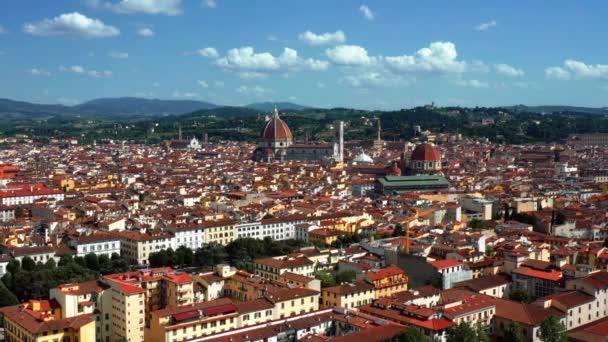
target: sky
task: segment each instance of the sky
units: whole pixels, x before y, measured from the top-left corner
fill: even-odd
[[[1,0],[0,5],[0,97],[42,103],[78,104],[95,98],[130,96],[167,99],[190,99],[228,105],[240,105],[262,101],[288,101],[311,106],[380,109],[408,108],[433,102],[440,106],[563,105],[608,106],[608,29],[605,18],[608,2],[603,0],[573,1],[569,0],[533,1],[368,0],[364,1],[290,0]]]

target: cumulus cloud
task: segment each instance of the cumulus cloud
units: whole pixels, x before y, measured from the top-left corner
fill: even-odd
[[[215,48],[211,47],[205,47],[207,48],[200,49],[196,52],[200,55],[207,58],[216,58],[220,55],[219,54]]]
[[[139,35],[143,37],[151,37],[155,36],[155,32],[152,29],[148,28],[142,28],[137,31],[138,35]]]
[[[73,12],[60,15],[52,19],[45,19],[41,21],[33,23],[26,23],[24,26],[24,31],[30,34],[38,36],[73,36],[85,38],[101,38],[117,36],[121,33],[117,28],[105,24],[100,20],[87,17],[77,12]]]
[[[523,70],[519,69],[507,64],[496,64],[494,66],[497,73],[506,76],[513,77],[517,77],[522,76],[525,74]]]
[[[385,61],[389,67],[401,72],[436,72],[440,73],[457,72],[463,72],[466,68],[466,62],[457,60],[458,53],[454,44],[450,42],[433,42],[427,47],[420,49],[413,55],[406,55],[385,57]]]
[[[481,88],[489,88],[489,84],[486,82],[481,81],[474,79],[470,79],[472,80],[460,80],[455,83],[457,84],[464,87]]]
[[[490,20],[490,21],[482,23],[476,26],[475,29],[478,31],[485,31],[498,25],[497,21],[495,20]]]
[[[354,45],[340,45],[333,48],[327,49],[326,52],[327,57],[334,63],[342,65],[349,65],[353,66],[360,65],[367,65],[372,63],[372,58],[368,54],[366,49],[360,46]]]
[[[51,76],[51,73],[48,71],[44,69],[38,68],[32,68],[26,71],[31,75],[36,76]]]
[[[215,0],[203,0],[202,4],[204,7],[211,8],[216,8],[217,6],[217,4]]]
[[[116,59],[126,59],[130,56],[129,55],[127,52],[113,51],[109,53],[109,55],[110,57]]]
[[[129,14],[134,13],[139,13],[155,15],[160,14],[172,16],[178,15],[182,13],[181,4],[182,0],[122,0],[117,3],[106,3],[106,6],[117,13]]]
[[[206,81],[202,80],[198,80],[197,82],[201,87],[205,88],[209,88],[209,84]]]
[[[82,66],[78,65],[67,66],[69,67],[61,66],[60,71],[64,72],[68,72],[80,75],[84,75],[96,78],[108,78],[112,77],[113,73],[111,71],[107,70],[100,71],[86,68]]]
[[[371,71],[372,72],[367,72],[354,74],[345,76],[339,79],[339,84],[346,85],[353,87],[383,87],[406,86],[415,80],[413,79],[409,79],[402,76],[387,73]]]
[[[604,64],[587,64],[581,61],[570,59],[564,61],[563,66],[555,66],[545,69],[545,75],[549,78],[565,80],[574,79],[589,79],[593,80],[604,79],[608,79],[608,65]]]
[[[251,47],[242,47],[240,48],[230,49],[225,56],[217,59],[215,64],[225,69],[232,70],[263,72],[292,71],[303,69],[315,71],[326,70],[329,66],[328,61],[317,60],[310,58],[306,59],[299,56],[296,50],[289,48],[284,48],[283,52],[279,56],[275,56],[268,52],[262,52],[258,53]]]
[[[246,80],[260,79],[264,79],[268,77],[268,75],[264,73],[253,71],[244,71],[246,72],[242,72],[238,73],[239,78]]]
[[[275,93],[273,92],[275,91],[259,86],[260,85],[251,86],[242,85],[236,89],[236,92],[244,95],[255,96],[264,96]]]
[[[329,33],[315,34],[314,32],[308,31],[304,32],[299,35],[299,39],[307,44],[312,46],[325,45],[335,45],[344,43],[346,41],[346,37],[344,33],[340,30],[333,33]]]
[[[194,92],[183,92],[175,90],[172,94],[172,97],[175,98],[179,98],[186,99],[199,97],[199,94]]]
[[[359,10],[362,14],[367,20],[374,20],[375,18],[375,13],[366,5],[361,5],[359,8]]]

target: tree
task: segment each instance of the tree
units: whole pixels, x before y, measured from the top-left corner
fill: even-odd
[[[476,341],[481,342],[489,342],[489,337],[486,330],[481,324],[480,322],[477,322],[475,329],[476,337]]]
[[[563,225],[566,221],[566,217],[564,213],[560,211],[560,212],[557,213],[555,219],[555,224],[559,225]]]
[[[395,237],[404,236],[405,234],[403,227],[399,224],[397,224],[394,229],[393,232],[392,236]]]
[[[176,266],[190,266],[193,262],[194,258],[194,254],[192,250],[192,249],[182,245],[183,246],[178,247],[176,251]]]
[[[528,303],[530,300],[528,293],[523,289],[518,289],[520,288],[512,290],[509,294],[509,299],[517,302],[524,303]]]
[[[82,267],[87,267],[87,265],[85,260],[86,259],[81,256],[78,256],[74,258],[74,263],[77,264]]]
[[[427,336],[425,336],[422,330],[418,328],[411,325],[404,331],[400,332],[398,336],[397,337],[397,341],[400,342],[428,342],[429,340]]]
[[[13,260],[9,261],[9,262],[7,265],[7,271],[13,275],[17,273],[21,270],[21,265],[19,261],[20,260]]]
[[[58,265],[59,266],[61,267],[74,262],[74,261],[71,255],[62,255],[60,258]]]
[[[326,287],[331,287],[336,285],[336,281],[332,275],[326,272],[322,271],[318,271],[314,273],[315,278],[321,281],[321,287],[325,288]]]
[[[485,229],[486,227],[486,223],[481,220],[477,219],[473,219],[468,223],[469,227],[473,228],[474,229]]]
[[[6,286],[3,281],[0,280],[0,307],[10,306],[19,304],[19,302],[17,298]]]
[[[469,324],[465,322],[461,322],[460,324],[451,326],[447,330],[446,342],[477,342],[477,336],[476,332]]]
[[[50,258],[45,264],[44,267],[51,269],[53,269],[57,266],[55,261],[54,258]]]
[[[89,253],[85,255],[85,261],[86,267],[92,270],[99,271],[99,263],[97,255],[94,253]]]
[[[525,339],[523,335],[523,331],[521,327],[518,322],[512,321],[507,330],[505,333],[504,338],[505,341],[516,342],[525,342]]]
[[[15,210],[15,217],[18,218],[22,218],[24,214],[24,211],[22,207],[17,207]]]
[[[28,256],[24,256],[22,259],[21,264],[22,269],[25,271],[31,271],[35,269],[36,267],[36,265],[34,261]]]
[[[336,274],[334,278],[335,278],[335,282],[338,284],[343,283],[349,283],[353,282],[356,278],[356,274],[354,271],[350,270],[346,270]]]
[[[559,318],[553,315],[551,315],[542,322],[540,331],[541,335],[541,339],[545,342],[567,342],[567,336],[566,329],[559,319]]]
[[[150,253],[150,254],[148,258],[149,263],[151,267],[163,267],[168,265],[169,263],[169,259],[165,250],[159,250],[161,251]]]

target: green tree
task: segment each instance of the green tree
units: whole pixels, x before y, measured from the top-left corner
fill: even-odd
[[[461,322],[460,324],[449,327],[446,332],[447,332],[446,341],[449,342],[477,342],[477,336],[476,332],[469,324],[465,322]]]
[[[566,329],[559,319],[559,318],[553,315],[551,315],[543,321],[541,325],[540,334],[541,339],[545,342],[567,342],[567,336]]]
[[[87,265],[85,260],[86,259],[81,256],[78,256],[74,258],[74,263],[82,267],[87,267]]]
[[[486,227],[486,225],[484,221],[478,219],[474,219],[470,221],[469,220],[468,226],[474,229],[485,229]]]
[[[504,339],[505,341],[514,342],[525,342],[525,337],[524,339],[523,331],[519,323],[515,321],[512,321],[504,335]]]
[[[169,259],[165,250],[159,250],[161,251],[150,253],[150,254],[148,258],[149,263],[151,267],[161,267],[168,266],[169,264]]]
[[[35,269],[36,267],[36,265],[34,261],[28,256],[24,256],[22,259],[21,264],[22,269],[25,271],[31,271]]]
[[[86,267],[92,270],[99,271],[99,263],[97,255],[94,253],[89,253],[85,255],[85,261]]]
[[[477,322],[476,327],[475,325],[476,340],[479,342],[489,342],[489,337],[487,333],[487,330],[482,326],[480,322]]]
[[[356,274],[354,271],[350,270],[346,270],[340,272],[335,275],[335,281],[337,284],[344,283],[349,283],[353,282],[356,278]]]
[[[194,258],[194,254],[192,250],[192,249],[182,245],[182,246],[178,247],[176,251],[176,265],[174,266],[190,266],[193,262]]]
[[[19,304],[19,302],[17,298],[7,287],[4,283],[4,282],[0,280],[0,307],[10,306]]]
[[[555,224],[559,225],[563,225],[566,221],[566,217],[564,213],[560,211],[560,212],[557,213],[555,219]]]
[[[322,271],[318,271],[314,273],[315,278],[321,281],[321,287],[325,288],[326,287],[331,287],[336,285],[336,281],[334,277],[330,274],[326,272]]]
[[[58,265],[59,266],[64,266],[68,264],[73,263],[74,261],[72,257],[72,255],[62,255],[60,258]]]
[[[57,265],[54,259],[55,258],[51,258],[45,263],[44,267],[51,269],[53,269],[57,267]]]
[[[523,289],[517,289],[510,291],[509,295],[509,299],[517,302],[524,303],[528,303],[530,300],[528,293],[528,292]]]
[[[15,260],[8,261],[10,262],[7,265],[7,271],[13,275],[21,271],[21,263],[17,260],[13,259]]]
[[[425,336],[422,330],[414,326],[410,325],[405,331],[400,332],[398,336],[397,337],[397,341],[400,342],[429,342],[429,337]]]
[[[405,232],[403,228],[400,224],[397,224],[394,229],[393,232],[392,236],[394,237],[398,237],[406,235],[405,234]]]
[[[24,211],[22,207],[17,207],[15,210],[15,217],[18,218],[22,218],[24,214]]]

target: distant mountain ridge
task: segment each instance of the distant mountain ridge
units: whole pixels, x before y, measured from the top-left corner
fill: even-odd
[[[151,99],[132,97],[121,97],[117,98],[103,98],[91,100],[75,106],[68,106],[57,104],[39,104],[0,98],[0,116],[17,119],[42,118],[59,115],[112,118],[133,117],[143,117],[187,114],[201,111],[217,109],[228,107],[208,102],[192,100],[171,100]],[[288,102],[260,102],[241,107],[229,107],[233,108],[245,108],[269,113],[276,105],[279,110],[298,110],[311,109],[308,107]]]
[[[516,105],[514,106],[508,106],[502,107],[510,110],[518,112],[548,113],[565,112],[574,112],[596,114],[608,114],[608,107],[595,108],[595,107],[570,106],[560,105],[546,105],[536,106]]]

